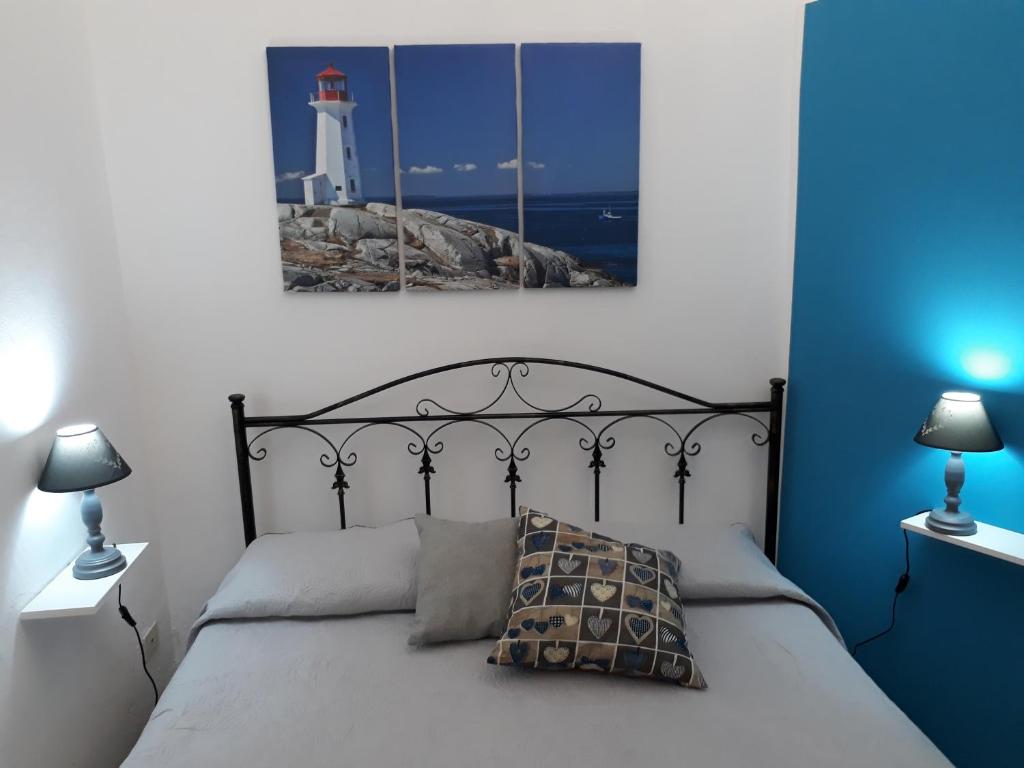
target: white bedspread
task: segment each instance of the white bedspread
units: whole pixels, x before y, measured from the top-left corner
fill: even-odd
[[[656,544],[677,550],[688,572],[683,580],[689,643],[710,685],[706,692],[585,672],[539,672],[486,665],[490,640],[415,649],[405,644],[413,621],[409,612],[314,618],[234,618],[204,615],[193,644],[124,765],[133,768],[383,766],[588,766],[692,766],[696,768],[866,766],[945,766],[945,758],[851,659],[816,607],[760,557],[745,531],[717,532],[705,544],[684,543],[681,529]],[[608,525],[601,530],[615,536],[634,533]]]

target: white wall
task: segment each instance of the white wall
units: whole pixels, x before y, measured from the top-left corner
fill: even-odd
[[[528,353],[615,366],[712,399],[764,399],[769,377],[786,373],[792,261],[801,0],[684,0],[625,4],[618,0],[551,0],[346,3],[328,0],[283,3],[96,0],[89,14],[100,122],[140,379],[151,467],[151,505],[162,524],[166,553],[188,552],[187,562],[168,556],[165,567],[173,623],[179,638],[243,547],[226,394],[244,390],[253,412],[302,412],[407,372],[458,359]],[[639,288],[634,290],[413,295],[285,295],[281,293],[264,49],[267,44],[381,44],[411,42],[575,41],[642,41],[643,79]],[[718,514],[757,522],[764,454],[752,454],[745,438],[723,448],[720,462],[703,454],[701,482],[694,481],[694,515],[714,482],[728,501]],[[391,476],[363,461],[353,473],[353,505],[386,501],[397,517],[421,494],[412,465]],[[283,507],[296,507],[304,524],[314,503],[322,505],[318,525],[332,524],[330,478],[295,468],[287,471],[311,484],[290,499],[259,476],[256,484],[280,504],[264,521],[269,528],[295,526]],[[587,494],[587,475],[567,483],[534,462],[520,498],[549,509],[574,500],[567,489]],[[607,514],[615,516],[627,502],[651,516],[673,514],[670,467],[639,505],[623,495]],[[479,503],[502,510],[496,490]]]
[[[116,599],[107,601],[95,616],[20,623],[19,610],[84,547],[85,530],[78,513],[79,494],[46,494],[33,490],[57,425],[96,421],[135,470],[130,478],[102,490],[108,541],[153,541],[157,538],[154,511],[148,504],[146,451],[138,423],[137,382],[125,328],[127,322],[96,116],[84,20],[77,3],[42,0],[5,6],[0,31],[0,98],[3,104],[0,155],[0,501],[0,763],[11,768],[115,765],[126,753],[152,708],[151,691],[141,669],[135,637],[117,614]],[[144,628],[159,619],[165,631],[169,624],[158,548],[154,545],[124,579],[125,601]],[[170,668],[167,642],[152,661],[161,680]]]

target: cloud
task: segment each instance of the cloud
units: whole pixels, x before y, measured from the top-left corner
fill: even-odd
[[[303,170],[298,170],[296,171],[290,171],[282,173],[276,176],[275,179],[277,183],[300,179],[308,173]]]
[[[473,163],[457,163],[452,166],[458,172],[471,172],[477,170],[477,165]]]
[[[512,160],[497,163],[497,169],[507,169],[505,170],[513,169],[513,170],[518,168],[518,159],[516,158],[510,159]]]
[[[545,169],[545,164],[541,162],[531,161],[527,161],[527,166],[532,169]]]
[[[412,166],[408,169],[410,174],[419,175],[438,174],[443,172],[443,169],[439,167],[430,165],[424,166]]]

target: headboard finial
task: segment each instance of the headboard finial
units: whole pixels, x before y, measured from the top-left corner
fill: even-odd
[[[248,441],[246,436],[245,395],[238,393],[228,395],[231,406],[235,450],[240,492],[240,498],[243,516],[243,530],[245,545],[248,546],[256,537],[255,518],[250,470]]]

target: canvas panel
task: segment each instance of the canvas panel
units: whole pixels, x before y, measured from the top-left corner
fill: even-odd
[[[398,291],[400,270],[395,198],[389,53],[387,47],[268,47],[267,59],[278,221],[284,290],[299,292],[377,292]]]

